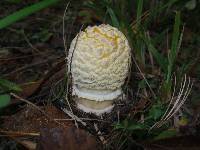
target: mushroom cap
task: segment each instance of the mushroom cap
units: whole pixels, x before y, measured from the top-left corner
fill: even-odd
[[[130,47],[128,41],[123,33],[116,28],[109,25],[101,24],[103,25],[88,27],[85,30],[80,32],[73,40],[70,46],[68,58],[68,71],[71,71],[73,84],[73,94],[83,98],[90,99],[97,101],[112,100],[116,98],[123,93],[121,91],[121,86],[123,85],[128,73],[130,61]]]

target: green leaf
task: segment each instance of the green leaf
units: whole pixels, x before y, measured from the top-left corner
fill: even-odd
[[[114,26],[118,28],[119,28],[120,24],[119,26],[119,22],[114,12],[111,8],[107,7],[107,10],[111,18],[113,26]]]
[[[179,45],[181,38],[179,41],[180,35],[180,27],[181,21],[180,16],[180,12],[177,12],[175,18],[175,22],[173,28],[172,42],[171,47],[168,58],[168,68],[167,81],[168,83],[171,78],[171,76],[173,68],[175,61],[179,48],[180,43]]]
[[[3,91],[5,87],[5,90],[9,90],[19,92],[23,90],[16,84],[7,80],[0,78],[0,87],[4,88],[3,89]]]
[[[2,94],[4,95],[0,95],[0,109],[7,106],[10,102],[11,98],[10,95],[6,94]]]
[[[132,123],[134,124],[129,124],[129,127],[128,125],[127,130],[132,130],[130,131],[137,130],[146,130],[147,128],[147,126],[145,124],[141,123]]]
[[[156,140],[165,139],[168,138],[173,137],[177,135],[177,131],[174,129],[169,129],[167,130],[166,130],[162,132],[153,139]]]
[[[144,40],[146,44],[148,49],[155,59],[156,61],[159,65],[163,71],[167,73],[167,60],[164,56],[160,54],[156,48],[154,47],[150,38],[150,37],[143,36],[143,40]]]
[[[146,87],[147,87],[146,82],[144,79],[140,81],[138,85],[138,87],[142,89]]]
[[[138,29],[141,23],[141,19],[143,6],[143,0],[138,0],[137,8],[137,12],[136,23],[136,28]]]
[[[161,84],[160,92],[160,96],[163,101],[165,101],[171,98],[172,86],[172,80],[167,81],[163,82],[162,86]]]
[[[18,11],[17,11],[10,15],[0,20],[0,29],[2,29],[26,17],[47,7],[58,2],[60,0],[45,0],[38,2],[30,6],[24,8]]]
[[[121,122],[115,125],[115,129],[120,129],[132,131],[137,130],[147,130],[148,126],[143,123],[136,122],[132,120],[128,120],[126,119]]]
[[[157,104],[153,105],[149,111],[149,116],[155,120],[156,121],[157,120],[163,115],[164,111],[161,105],[155,105]]]
[[[117,129],[115,130],[119,129],[123,129],[125,127],[120,123],[118,123],[114,125],[114,129]]]
[[[52,37],[53,33],[49,32],[49,30],[47,29],[42,29],[41,31],[35,34],[32,38],[40,40],[42,42],[46,42]]]

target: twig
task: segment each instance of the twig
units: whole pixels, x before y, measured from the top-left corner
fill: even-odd
[[[40,51],[39,49],[35,48],[31,42],[30,42],[28,38],[24,32],[24,30],[20,31],[16,31],[18,30],[12,28],[8,28],[9,30],[18,34],[19,34],[23,35],[25,40],[30,47],[37,52],[45,56],[45,53]]]
[[[78,123],[77,125],[76,121],[81,123],[83,126],[87,126],[87,124],[75,115],[70,111],[69,111],[65,108],[61,108],[66,114],[74,120],[75,120],[75,124],[78,128]]]
[[[6,135],[0,135],[0,137],[5,136],[40,136],[40,133],[36,132],[35,133],[33,132],[28,133],[26,132],[10,131],[6,131],[0,130],[0,134],[1,133]]]
[[[69,82],[69,78],[71,81],[72,76],[71,78],[71,68],[72,62],[73,56],[77,43],[80,33],[83,27],[83,24],[82,27],[81,27],[79,32],[77,36],[76,42],[74,47],[72,53],[70,60],[70,63],[69,60],[66,60],[68,61],[66,62],[71,64],[69,65],[70,69],[68,69],[68,73],[67,84],[67,95],[69,92],[69,88],[70,88],[71,93],[72,91],[72,87],[69,87]],[[73,111],[69,102],[68,97],[66,94],[65,100],[66,100],[70,110],[73,115]],[[76,123],[76,119],[74,120],[77,127],[78,127],[78,124]],[[70,97],[71,99],[71,94]]]
[[[23,29],[22,31],[22,35],[23,35],[25,40],[31,48],[40,54],[43,54],[41,55],[45,56],[45,54],[35,47],[33,45],[28,38],[25,33]]]
[[[70,0],[67,4],[67,5],[64,12],[63,19],[63,41],[65,53],[67,54],[67,47],[66,42],[65,29],[65,18],[69,4],[70,4]]]
[[[10,74],[14,74],[18,72],[34,66],[39,65],[39,64],[47,63],[48,62],[52,60],[58,59],[58,58],[51,58],[51,59],[44,60],[39,62],[33,63],[32,64],[26,65],[22,67],[15,70],[9,73],[5,74],[4,76],[9,76]],[[59,58],[59,59],[61,59]]]
[[[154,98],[156,99],[156,95],[152,89],[146,78],[144,74],[141,70],[134,57],[133,55],[132,58],[137,68],[141,74],[143,78],[150,90]]]
[[[79,118],[79,119],[87,121],[96,121],[109,123],[111,122],[99,119],[95,119],[87,118]],[[63,118],[59,119],[55,119],[53,120],[62,121],[71,121],[75,119],[64,119],[66,118],[62,119]]]
[[[34,108],[41,112],[44,116],[51,120],[52,120],[60,125],[64,126],[64,125],[57,121],[52,119],[48,114],[37,106],[31,102],[13,93],[10,93],[10,95],[16,98],[21,101],[26,103],[30,105]]]
[[[69,1],[65,9],[63,16],[63,41],[66,57],[67,59],[68,55],[66,42],[65,31],[65,18],[69,4],[70,4],[70,1]],[[70,112],[66,109],[61,109],[71,117],[74,119],[76,127],[78,127],[78,125],[76,121],[78,121],[79,120],[81,122],[77,116],[76,117],[73,113],[73,111],[69,102],[67,94],[66,96],[65,99],[68,105],[71,112]],[[71,79],[70,72],[71,74],[71,67],[73,55],[77,42],[79,35],[80,34],[78,34],[74,48],[72,54],[70,62],[70,70],[67,68],[68,72],[67,85],[67,93],[69,92],[69,79]],[[67,63],[69,63],[69,60],[67,60]],[[81,31],[83,26],[82,26],[80,30]],[[83,121],[82,124],[84,124]],[[65,66],[67,67],[67,65]]]
[[[99,138],[103,144],[106,144],[107,143],[104,137],[103,137],[101,132],[98,128],[97,124],[95,123],[94,122],[94,127],[96,131],[98,136],[99,136]]]

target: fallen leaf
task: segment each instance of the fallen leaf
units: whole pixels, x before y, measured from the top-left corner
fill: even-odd
[[[96,150],[100,148],[100,145],[98,145],[96,139],[88,133],[82,129],[77,128],[73,126],[69,126],[68,128],[45,128],[41,130],[40,135],[39,143],[37,149],[38,150],[80,150]]]

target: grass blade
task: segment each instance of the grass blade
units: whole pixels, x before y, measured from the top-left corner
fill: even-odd
[[[54,4],[55,3],[59,1],[60,0],[44,0],[40,2],[37,2],[37,3],[30,6],[24,8],[18,11],[17,11],[10,15],[0,20],[0,29],[2,29],[26,17],[49,6]]]
[[[175,61],[178,51],[179,47],[180,31],[180,27],[181,21],[180,16],[180,12],[177,12],[175,17],[175,21],[174,25],[173,30],[172,40],[171,47],[168,57],[168,63],[169,61],[168,68],[167,81],[168,83],[171,77],[172,71]]]
[[[3,90],[6,89],[4,90],[9,90],[19,92],[22,90],[18,85],[10,81],[0,78],[0,90],[2,86]]]
[[[164,72],[167,73],[167,59],[158,52],[158,51],[154,46],[151,41],[150,37],[147,35],[147,37],[143,36],[143,40],[144,40],[146,44],[148,49],[151,53],[152,54],[156,61]]]
[[[137,9],[136,23],[136,29],[138,29],[141,23],[142,12],[143,8],[143,0],[138,0]]]
[[[117,27],[118,29],[120,25],[119,26],[119,22],[114,12],[111,8],[108,7],[107,10],[111,18],[113,26]]]

